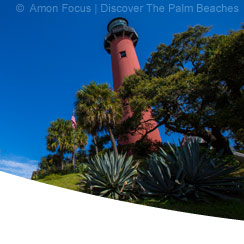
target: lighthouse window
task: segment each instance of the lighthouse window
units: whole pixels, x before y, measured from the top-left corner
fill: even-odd
[[[126,53],[127,52],[124,51],[120,52],[121,58],[126,57]]]

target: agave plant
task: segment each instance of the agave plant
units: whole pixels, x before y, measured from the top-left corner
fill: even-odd
[[[117,156],[112,152],[103,154],[102,156],[97,156],[89,161],[87,165],[87,173],[83,175],[85,179],[82,182],[83,187],[93,194],[111,198],[116,199],[126,199],[135,197],[133,191],[137,174],[136,166],[133,166],[133,160],[132,156],[126,159],[126,154]]]
[[[220,198],[224,200],[230,198],[230,196],[234,194],[243,192],[243,186],[242,182],[243,178],[239,177],[234,177],[232,174],[238,170],[239,166],[235,166],[229,167],[228,165],[229,161],[223,160],[221,151],[218,155],[214,157],[210,157],[210,144],[205,152],[201,152],[199,143],[195,140],[180,146],[175,148],[171,147],[171,153],[166,153],[162,148],[160,151],[160,155],[171,165],[179,164],[177,165],[183,165],[184,179],[186,186],[186,191],[187,195],[193,197],[197,199],[207,200],[207,196],[211,195],[211,196]]]
[[[145,196],[159,198],[160,200],[169,199],[185,199],[183,191],[184,187],[183,174],[183,167],[180,165],[171,165],[167,164],[164,158],[153,153],[147,160],[147,164],[148,168],[147,170],[138,170],[140,174],[137,180],[138,184],[142,187]]]

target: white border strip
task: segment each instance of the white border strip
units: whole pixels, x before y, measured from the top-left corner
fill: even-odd
[[[234,243],[243,240],[244,221],[240,221],[196,215],[149,207],[123,202],[107,199],[56,187],[0,172],[0,192],[1,196],[0,205],[0,242],[6,244],[11,243],[39,243],[43,244],[50,243],[65,243],[69,244],[82,243],[114,243],[132,244],[143,243],[192,243],[196,244],[207,243]]]

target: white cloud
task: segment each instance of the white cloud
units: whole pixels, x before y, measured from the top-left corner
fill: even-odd
[[[19,162],[15,160],[1,159],[0,160],[0,171],[6,172],[12,174],[26,178],[28,178],[30,179],[32,175],[32,172],[37,169],[37,166],[38,162],[34,160],[27,160],[24,162]]]

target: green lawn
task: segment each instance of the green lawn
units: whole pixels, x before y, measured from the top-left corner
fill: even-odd
[[[67,189],[79,191],[79,186],[76,184],[80,183],[81,178],[78,173],[73,173],[71,174],[64,175],[54,174],[50,175],[45,177],[45,178],[38,180],[37,181],[52,185],[65,188]]]
[[[183,212],[192,213],[210,216],[226,218],[244,220],[244,200],[240,201],[241,202],[233,201],[225,201],[215,200],[210,202],[212,203],[194,202],[179,202],[171,203],[167,201],[165,202],[161,202],[154,200],[147,201],[143,201],[139,200],[134,203],[142,204],[148,206],[156,207],[166,209],[179,211]]]
[[[219,217],[235,219],[244,220],[244,199],[239,202],[233,201],[225,201],[215,200],[210,203],[194,202],[179,202],[171,203],[168,201],[164,202],[160,202],[156,200],[152,200],[142,201],[144,200],[133,201],[134,203],[141,204],[148,206],[156,207],[166,209],[198,214]],[[55,174],[47,176],[44,178],[37,181],[65,188],[67,189],[79,191],[80,190],[78,184],[80,183],[81,177],[76,172],[72,174],[62,175]]]

